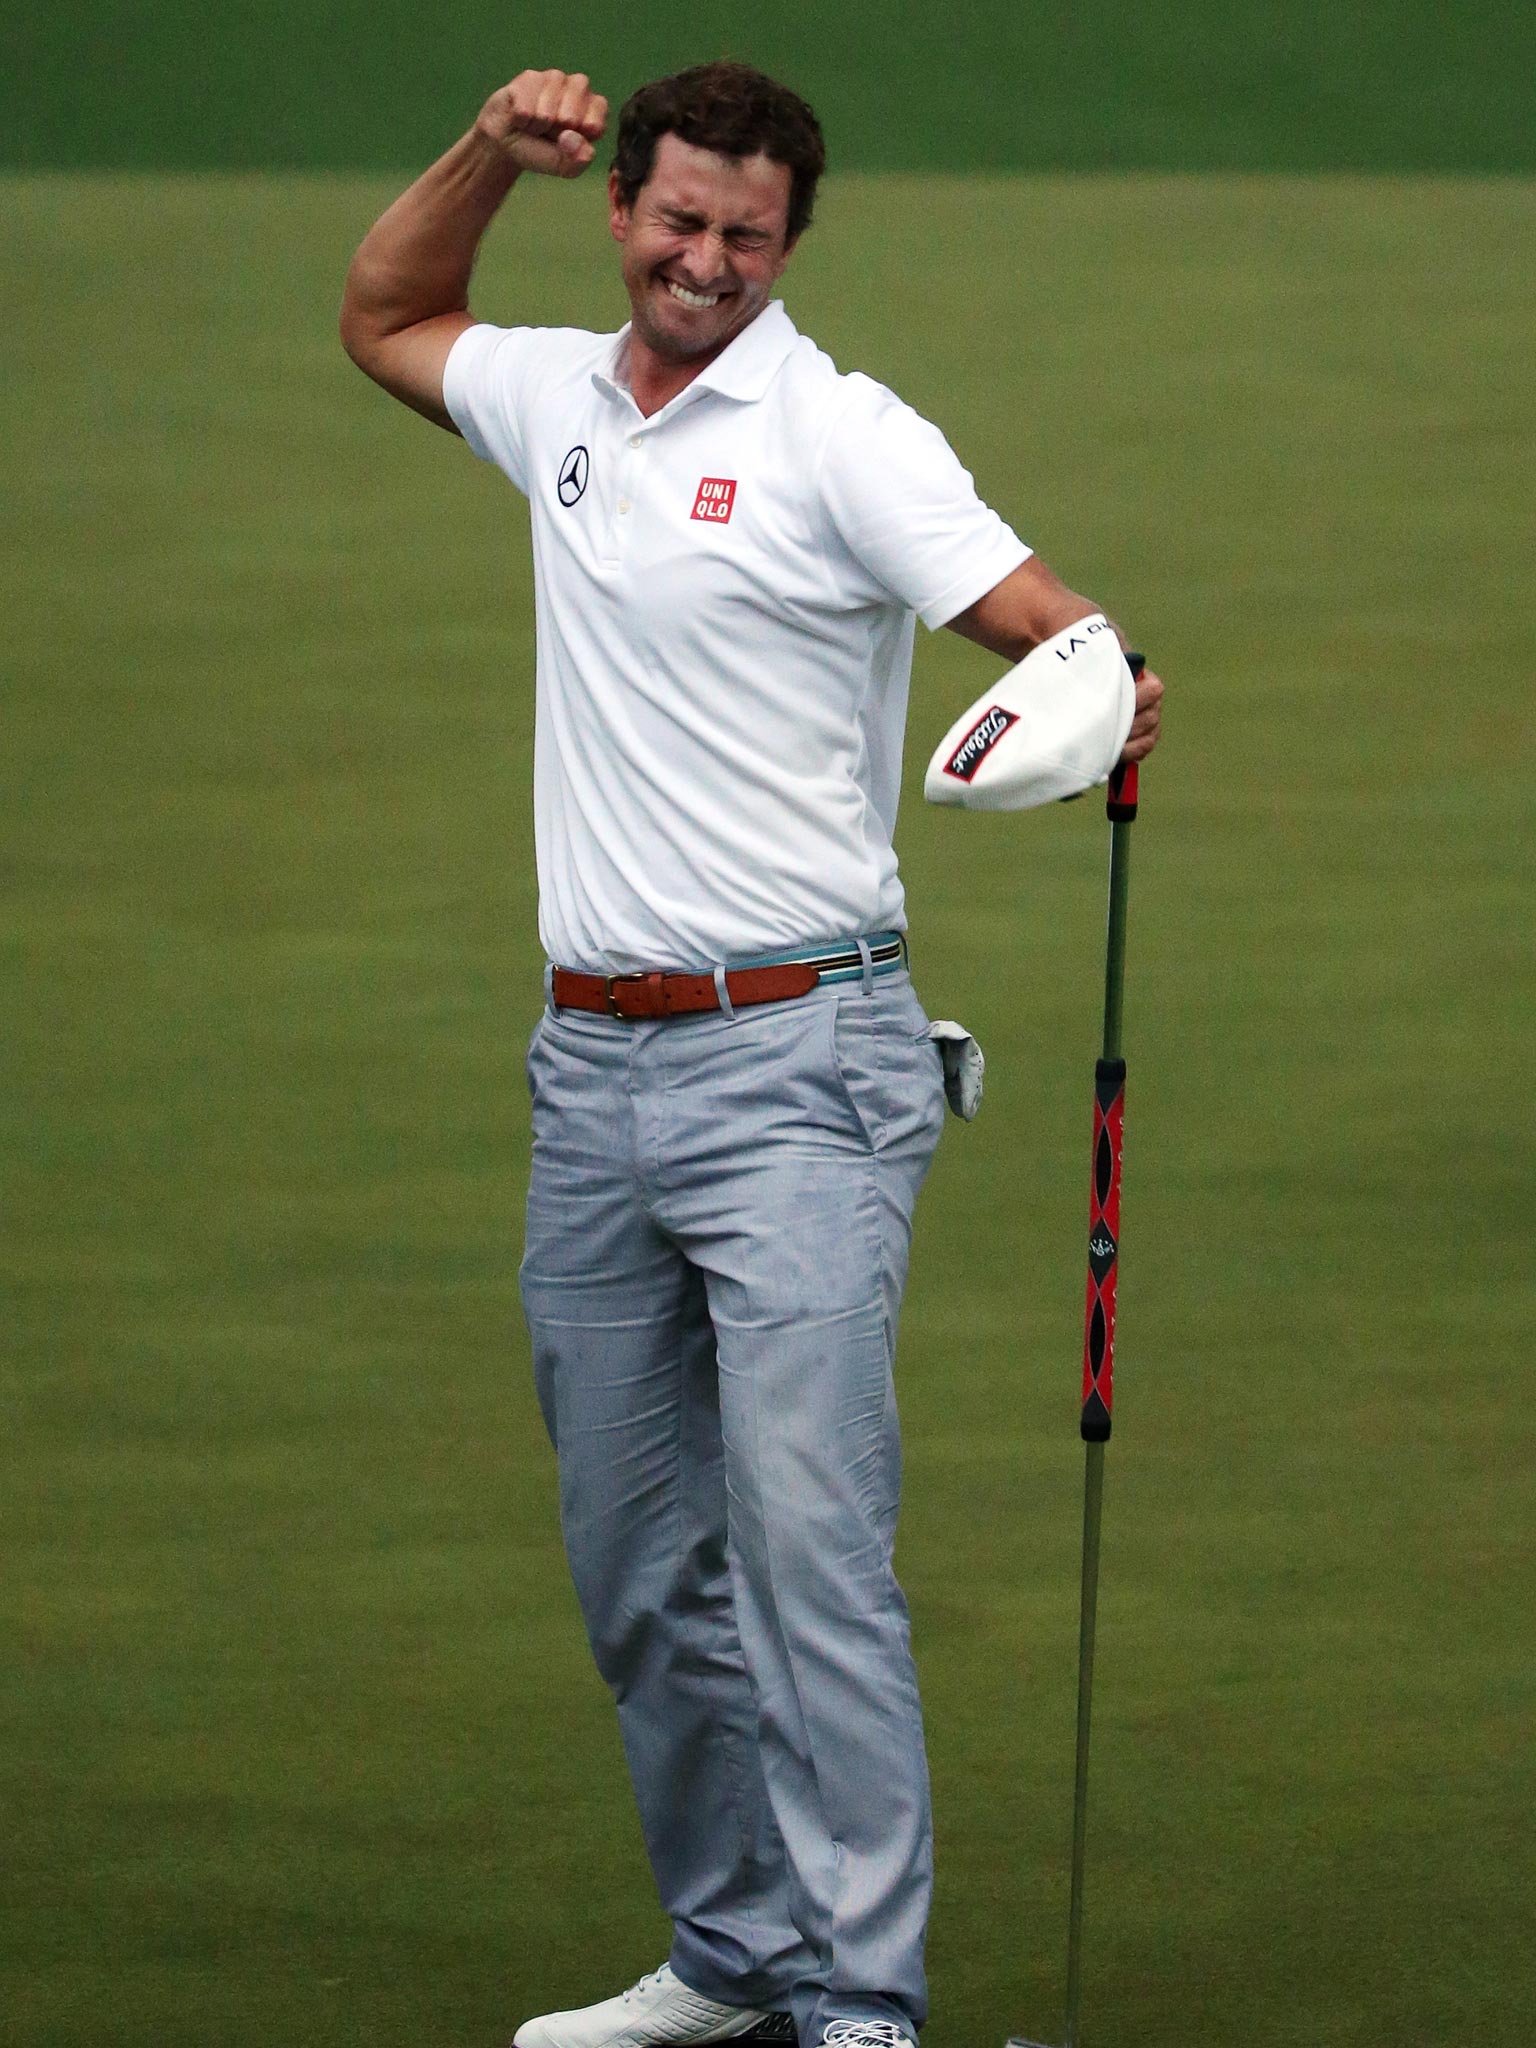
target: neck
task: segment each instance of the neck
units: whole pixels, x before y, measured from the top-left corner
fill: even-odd
[[[648,345],[632,324],[626,346],[625,359],[619,370],[642,416],[648,419],[669,403],[726,350],[751,323],[747,321],[706,353],[681,361],[660,355]]]
[[[687,362],[675,362],[666,356],[658,356],[631,328],[623,365],[623,376],[629,385],[629,393],[647,420],[666,406],[718,357],[728,349],[736,336],[730,336],[705,356],[690,356]]]
[[[681,363],[670,361],[657,355],[631,333],[623,372],[636,405],[643,417],[650,418],[686,388],[723,350],[717,349],[702,357]]]

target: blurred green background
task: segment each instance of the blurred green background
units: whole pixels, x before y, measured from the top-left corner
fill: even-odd
[[[529,65],[586,70],[615,103],[649,77],[725,54],[772,70],[811,98],[826,124],[835,170],[1117,168],[1512,172],[1536,169],[1531,79],[1536,70],[1536,13],[1525,0],[1353,0],[1178,0],[1159,9],[1106,0],[1033,8],[992,0],[939,8],[920,0],[789,0],[754,10],[729,0],[573,8],[564,0],[526,0],[518,8],[467,0],[446,11],[384,0],[83,0],[72,8],[12,8],[0,30],[0,163],[34,167],[396,168],[428,160],[469,123],[490,88]]]
[[[0,185],[8,339],[0,554],[6,802],[0,816],[0,1816],[0,2007],[17,2048],[504,2042],[521,2017],[628,1983],[665,1953],[612,1725],[566,1582],[514,1285],[526,1136],[520,1054],[539,1002],[529,815],[532,624],[525,507],[500,478],[360,379],[334,340],[348,254],[399,180],[356,173],[175,174],[204,164],[415,163],[452,136],[497,72],[471,14],[390,31],[359,9],[219,17],[165,9],[9,23],[12,161],[59,166]],[[1109,1457],[1088,1923],[1087,2048],[1529,2048],[1536,1715],[1531,1120],[1519,1078],[1529,1037],[1530,485],[1536,462],[1536,184],[1524,177],[1236,176],[1241,166],[1529,166],[1528,80],[1487,14],[1354,16],[1185,9],[1154,27],[1110,10],[889,34],[783,9],[761,39],[716,13],[581,26],[525,10],[502,63],[611,59],[616,81],[724,46],[777,61],[824,104],[836,159],[925,175],[835,175],[784,286],[801,327],[937,419],[1019,531],[1124,620],[1170,680],[1168,726],[1136,832],[1127,1031],[1131,1070],[1118,1419]],[[1106,830],[1096,804],[1009,821],[930,812],[918,800],[925,754],[994,665],[947,633],[920,645],[901,843],[923,996],[978,1030],[992,1061],[981,1120],[948,1133],[922,1211],[899,1367],[909,1475],[901,1548],[929,1714],[940,1862],[927,2048],[1060,2033],[1081,1462],[1075,1427],[1091,1069],[1097,1038]],[[524,186],[488,243],[477,298],[488,317],[616,326],[624,312],[596,182]],[[1347,47],[1385,87],[1348,103],[1323,91]],[[1179,166],[1178,175],[1064,175],[1083,163]],[[1107,111],[1085,130],[1072,82],[1092,73]]]

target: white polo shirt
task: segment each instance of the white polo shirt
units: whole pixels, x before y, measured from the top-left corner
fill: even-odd
[[[893,845],[915,614],[936,629],[991,589],[1031,552],[984,503],[940,432],[867,376],[842,376],[774,301],[668,405],[646,420],[621,377],[628,334],[474,325],[454,343],[443,378],[446,406],[474,453],[497,464],[531,502],[537,617],[535,828],[542,944],[557,964],[603,972],[710,964],[906,924]]]

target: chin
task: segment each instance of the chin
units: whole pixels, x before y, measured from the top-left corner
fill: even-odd
[[[634,324],[636,331],[647,348],[657,357],[664,361],[679,364],[688,362],[716,346],[715,342],[681,336],[659,328],[649,320],[642,322],[637,320]]]
[[[635,309],[634,325],[642,340],[651,351],[664,360],[683,363],[718,348],[729,330],[707,336],[675,329],[652,318],[648,307],[643,315]]]

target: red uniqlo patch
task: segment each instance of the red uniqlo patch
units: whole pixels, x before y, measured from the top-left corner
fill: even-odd
[[[699,484],[691,517],[696,520],[710,520],[722,523],[729,522],[732,512],[736,487],[736,480],[704,477]]]

